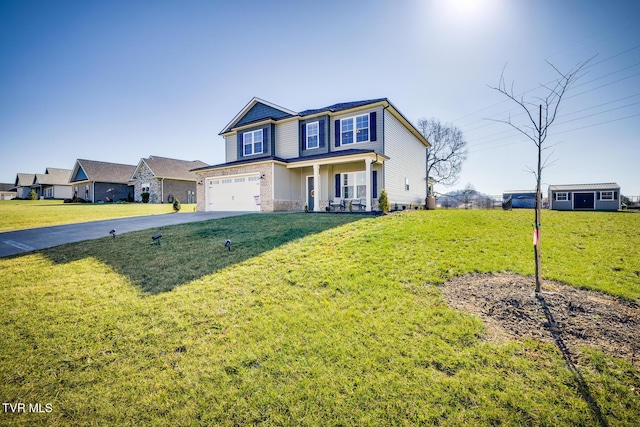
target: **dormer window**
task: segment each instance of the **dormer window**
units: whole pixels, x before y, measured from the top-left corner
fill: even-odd
[[[314,149],[319,147],[319,121],[306,124],[306,149]]]
[[[263,153],[263,130],[259,128],[259,130],[247,132],[243,134],[243,149],[244,155],[248,155],[259,154]]]

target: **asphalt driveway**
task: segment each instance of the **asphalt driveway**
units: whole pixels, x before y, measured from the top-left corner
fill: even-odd
[[[193,213],[171,213],[167,214],[114,219],[47,227],[5,232],[0,232],[0,257],[3,257],[79,241],[108,237],[110,230],[115,229],[117,234],[159,227],[207,220],[247,214],[249,212],[197,212]]]

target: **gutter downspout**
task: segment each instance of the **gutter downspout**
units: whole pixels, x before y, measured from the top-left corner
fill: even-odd
[[[165,177],[161,178],[161,203],[164,203],[164,181]]]

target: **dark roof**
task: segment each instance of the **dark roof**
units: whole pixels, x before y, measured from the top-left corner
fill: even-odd
[[[111,183],[122,183],[127,184],[133,173],[136,168],[136,166],[81,159],[78,159],[71,178],[72,180],[77,174],[78,170],[81,166],[88,179],[73,181],[76,182],[89,181]]]
[[[302,117],[316,114],[324,112],[329,112],[333,113],[360,107],[380,102],[388,102],[387,98],[374,99],[339,103],[317,109],[309,109],[295,114]],[[294,116],[285,112],[281,114],[272,114],[277,109],[270,108],[266,114],[254,116],[249,120],[246,121],[242,118],[235,124],[227,126],[221,133],[225,133],[240,125],[245,126],[249,124],[261,122],[265,120],[271,120],[276,121],[293,117]],[[244,113],[248,114],[252,109]],[[259,100],[257,103],[261,103]]]
[[[149,168],[153,173],[155,177],[159,178],[178,179],[195,181],[197,177],[192,171],[193,170],[207,166],[207,164],[199,160],[190,161],[168,158],[157,156],[148,156],[150,157],[141,159],[141,162],[145,162]]]
[[[357,149],[348,149],[336,152],[332,152],[311,156],[299,157],[292,159],[284,159],[279,157],[273,156],[241,160],[237,161],[193,169],[194,172],[204,170],[215,169],[234,166],[254,163],[266,161],[278,161],[284,163],[292,164],[300,162],[325,158],[334,158],[360,154],[375,153],[375,150]]]
[[[219,168],[226,167],[241,165],[255,163],[266,161],[277,161],[287,163],[288,161],[279,157],[273,156],[269,156],[267,157],[255,158],[236,161],[221,164],[213,165],[198,168],[191,170],[194,172],[204,170],[215,169]]]
[[[605,190],[619,190],[620,186],[616,183],[595,183],[593,184],[580,184],[558,185],[550,185],[548,189],[550,191],[579,191],[584,190],[588,191]]]
[[[0,183],[0,191],[5,192],[9,192],[11,191],[16,192],[15,185],[11,183]]]
[[[388,102],[388,98],[379,98],[377,99],[348,102],[334,104],[323,108],[317,109],[311,109],[303,111],[298,114],[301,116],[306,116],[315,114],[323,112],[337,112],[376,103],[381,102]]]

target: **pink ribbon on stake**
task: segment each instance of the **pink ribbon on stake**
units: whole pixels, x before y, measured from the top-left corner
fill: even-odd
[[[535,227],[534,229],[533,236],[533,245],[536,246],[537,246],[540,240],[540,231],[539,227]]]

